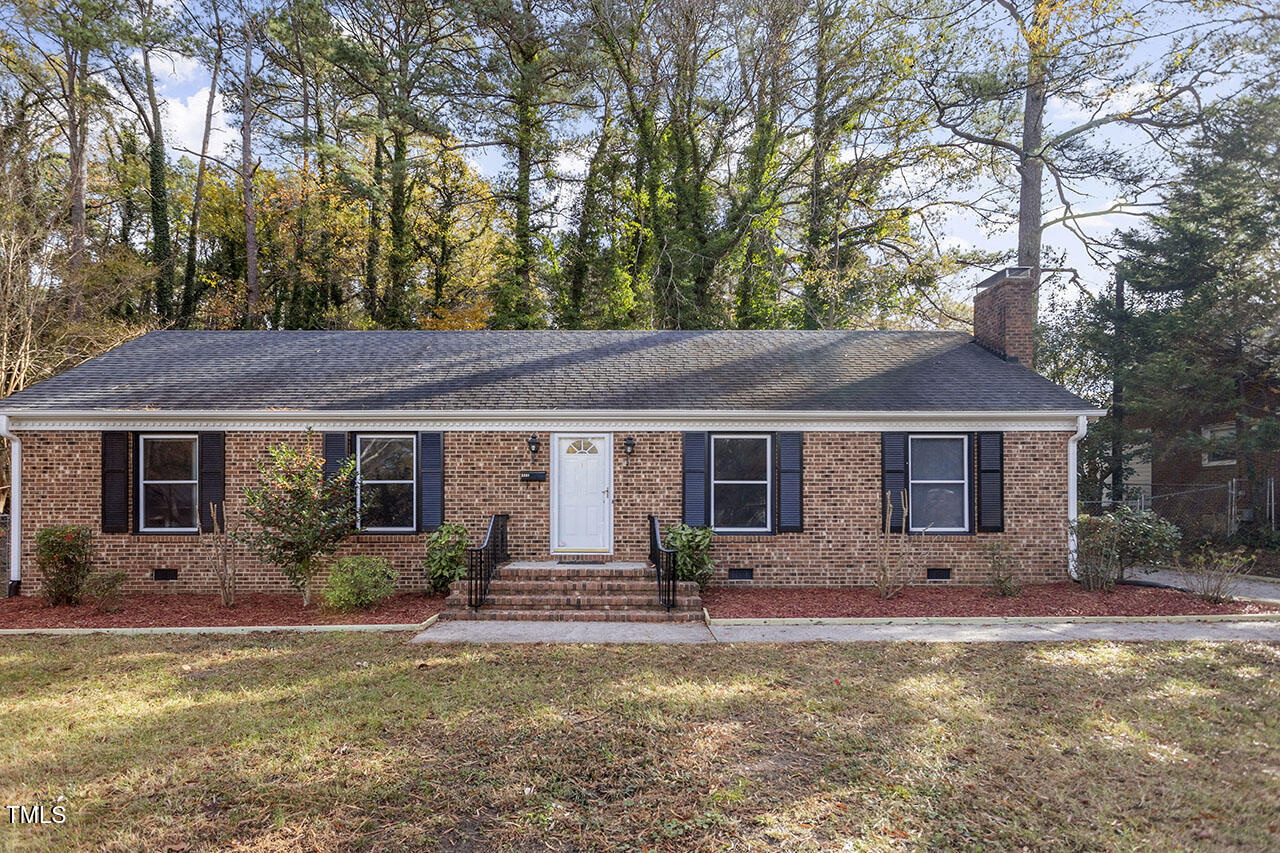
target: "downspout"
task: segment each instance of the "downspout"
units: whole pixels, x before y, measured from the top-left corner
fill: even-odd
[[[9,581],[7,587],[7,597],[13,597],[19,594],[21,578],[21,441],[18,436],[9,430],[9,417],[0,413],[0,435],[10,443],[10,490],[9,513],[10,517],[8,537],[9,547]]]
[[[1077,547],[1076,524],[1078,516],[1078,443],[1087,434],[1088,420],[1086,416],[1077,416],[1077,429],[1068,441],[1068,520],[1069,524],[1068,543],[1068,572],[1071,579],[1078,580],[1076,568],[1077,556]]]

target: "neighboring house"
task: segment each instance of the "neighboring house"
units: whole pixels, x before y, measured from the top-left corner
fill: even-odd
[[[1243,459],[1229,449],[1236,436],[1236,423],[1226,418],[1190,424],[1190,429],[1198,431],[1205,444],[1204,448],[1196,449],[1164,437],[1152,441],[1152,505],[1197,535],[1221,535],[1233,533],[1241,526],[1261,525],[1276,530],[1276,482],[1280,477],[1280,451],[1258,453],[1252,459],[1252,477]],[[1272,412],[1280,409],[1280,395],[1269,389],[1257,389],[1249,397],[1267,400]]]
[[[243,525],[243,489],[257,480],[257,464],[272,443],[309,441],[333,463],[354,454],[373,505],[344,551],[383,555],[402,573],[402,585],[421,586],[425,534],[445,520],[463,522],[476,542],[491,513],[508,514],[511,557],[550,561],[584,554],[643,561],[650,552],[646,516],[715,528],[716,581],[745,580],[762,585],[858,585],[872,582],[885,493],[910,494],[909,513],[897,502],[891,522],[921,537],[922,566],[960,583],[985,582],[990,567],[979,546],[996,538],[1010,544],[1022,580],[1053,581],[1068,577],[1068,526],[1074,507],[1074,445],[1097,410],[1029,369],[1033,302],[1030,273],[1015,267],[987,280],[975,299],[976,339],[962,332],[700,331],[354,332],[154,332],[0,402],[0,430],[15,438],[13,590],[35,591],[34,534],[50,524],[75,523],[95,529],[98,567],[127,569],[131,590],[213,590],[209,551],[197,537],[210,501],[224,501],[229,529]],[[242,555],[242,589],[285,589],[283,575]]]

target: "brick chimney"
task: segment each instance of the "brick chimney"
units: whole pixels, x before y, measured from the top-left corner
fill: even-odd
[[[974,299],[974,336],[978,343],[987,349],[1011,361],[1019,361],[1033,368],[1033,340],[1035,300],[1034,280],[1029,267],[1010,267],[994,274],[978,284],[978,291]]]

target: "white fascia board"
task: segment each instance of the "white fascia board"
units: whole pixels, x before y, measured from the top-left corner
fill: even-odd
[[[920,430],[985,431],[1076,431],[1077,417],[1101,417],[1105,409],[1064,411],[892,411],[888,412],[719,410],[542,410],[300,411],[278,410],[232,411],[222,410],[8,411],[11,429],[29,431],[56,430],[100,431],[149,429],[243,431],[336,431],[365,430],[442,431],[533,431],[596,430],[601,431],[770,430],[875,432]]]

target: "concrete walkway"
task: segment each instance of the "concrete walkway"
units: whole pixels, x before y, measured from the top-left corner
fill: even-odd
[[[1206,641],[1231,641],[1250,640],[1280,642],[1280,622],[1234,622],[987,624],[740,625],[707,627],[703,624],[655,624],[651,623],[458,621],[438,623],[411,640],[415,643],[702,643],[880,642],[892,641],[933,642],[1032,642],[1094,640],[1135,641],[1149,640]]]
[[[1236,582],[1231,590],[1236,598],[1250,599],[1280,605],[1280,579],[1275,581],[1263,579],[1242,578]],[[1184,590],[1186,585],[1181,573],[1175,570],[1158,570],[1150,573],[1137,571],[1131,579],[1138,581],[1148,581]]]

